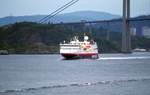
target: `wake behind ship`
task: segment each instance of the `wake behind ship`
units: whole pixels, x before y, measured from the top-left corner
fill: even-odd
[[[67,43],[64,41],[64,42],[60,44],[60,54],[66,59],[82,58],[90,58],[97,59],[99,57],[98,54],[98,49],[97,44],[94,40],[90,40],[89,42],[89,38],[88,36],[84,36],[84,40],[83,41],[79,41],[78,37],[76,35],[71,41]]]

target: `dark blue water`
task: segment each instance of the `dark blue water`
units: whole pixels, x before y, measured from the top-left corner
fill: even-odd
[[[0,95],[150,95],[150,53],[146,52],[144,53],[122,54],[101,54],[100,59],[96,60],[85,59],[75,60],[62,60],[63,58],[59,55],[0,55]]]

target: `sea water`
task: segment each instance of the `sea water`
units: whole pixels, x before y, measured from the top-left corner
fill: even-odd
[[[0,95],[150,95],[150,52],[142,52],[141,53],[123,54],[99,54],[100,58],[96,60],[89,59],[69,60],[65,60],[59,55],[0,55]]]

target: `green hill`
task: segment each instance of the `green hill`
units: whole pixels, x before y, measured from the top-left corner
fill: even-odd
[[[81,36],[82,37],[84,35],[85,31],[83,31],[83,26],[81,25],[76,25],[72,26],[70,25],[66,26],[62,25],[41,24],[34,23],[30,22],[19,22],[21,23],[16,23],[14,24],[1,27],[0,28],[0,50],[8,50],[10,54],[11,53],[15,53],[32,54],[55,53],[59,53],[59,43],[65,41],[63,40],[69,41],[73,36],[77,35],[82,40]],[[110,32],[110,41],[106,40],[106,31],[108,30],[103,29],[99,28],[101,29],[92,29],[92,32],[86,32],[88,35],[95,39],[98,44],[99,50],[99,52],[120,52],[121,42],[121,35],[120,33],[116,33]],[[133,45],[135,46],[140,43],[136,43]],[[149,41],[148,39],[147,42]],[[137,38],[136,41],[137,42]]]

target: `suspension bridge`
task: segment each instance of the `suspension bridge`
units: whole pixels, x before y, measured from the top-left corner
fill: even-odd
[[[54,23],[52,24],[59,25],[68,25],[81,24],[85,24],[89,23],[87,24],[96,23],[106,23],[108,24],[114,22],[120,22],[121,20],[122,24],[122,28],[123,26],[122,33],[122,52],[125,53],[131,53],[131,40],[130,25],[131,20],[132,22],[137,21],[150,21],[150,18],[138,19],[130,18],[130,0],[123,0],[122,17],[121,19],[106,20],[94,21],[86,21],[76,22],[60,23]],[[73,5],[79,1],[80,0],[71,0],[71,1],[60,7],[53,12],[48,15],[40,20],[39,22],[42,23],[51,23],[51,19],[61,12]]]

